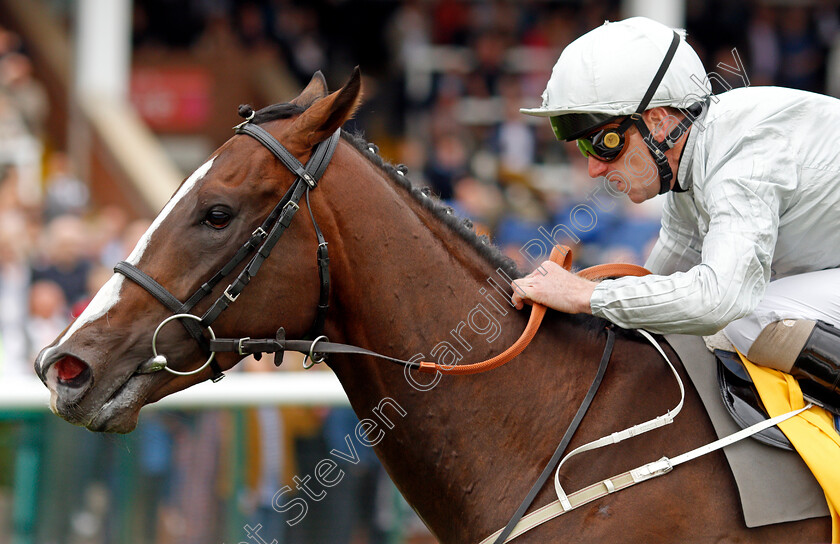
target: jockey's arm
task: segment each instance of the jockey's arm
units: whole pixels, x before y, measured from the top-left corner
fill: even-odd
[[[712,334],[752,310],[762,297],[769,279],[779,220],[779,197],[774,184],[740,177],[721,176],[703,185],[701,196],[697,199],[699,223],[709,222],[702,244],[701,262],[684,272],[604,281],[594,289],[590,302],[592,313],[626,328],[641,328],[660,333]]]

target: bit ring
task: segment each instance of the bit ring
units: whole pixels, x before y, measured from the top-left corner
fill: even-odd
[[[154,333],[152,339],[152,348],[155,358],[159,355],[157,351],[156,344],[157,337],[163,326],[173,320],[182,318],[195,320],[200,322],[201,318],[195,315],[183,313],[184,314],[175,314],[164,320],[159,324]],[[171,369],[168,365],[164,366],[163,369],[173,374],[180,376],[187,376],[197,374],[203,370],[214,360],[215,352],[211,352],[207,360],[203,365],[196,369],[191,371],[179,371]],[[212,341],[216,338],[215,334],[211,327],[206,327],[210,334]]]
[[[309,352],[305,357],[303,363],[303,368],[308,369],[316,364],[321,363],[325,361],[326,357],[322,355],[319,359],[315,358],[314,350],[317,343],[323,340],[328,341],[327,336],[321,335],[314,339],[311,344]],[[311,362],[307,365],[307,361]]]

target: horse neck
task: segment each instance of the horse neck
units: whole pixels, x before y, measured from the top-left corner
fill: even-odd
[[[328,332],[342,341],[405,359],[421,353],[423,360],[452,363],[455,356],[463,357],[459,364],[482,361],[504,350],[523,332],[528,313],[515,311],[490,282],[509,293],[509,281],[478,250],[369,162],[360,160],[359,186],[343,192],[341,212],[333,208],[330,219],[336,240],[329,240],[333,272],[333,298]],[[333,358],[330,364],[344,387],[359,418],[379,425],[369,436],[385,433],[375,449],[400,490],[443,541],[464,541],[490,529],[499,517],[487,504],[508,510],[510,501],[522,499],[519,489],[510,486],[510,475],[531,473],[540,461],[533,437],[527,445],[520,443],[521,425],[554,424],[540,419],[566,419],[580,397],[569,384],[583,384],[591,370],[569,365],[559,369],[531,368],[525,377],[510,365],[478,377],[444,377],[432,388],[423,391],[411,385],[400,367],[370,358]],[[554,345],[547,338],[581,336],[579,332],[569,332],[568,318],[549,325],[550,334],[536,342],[532,353],[579,359],[580,341]],[[544,380],[559,384],[571,401],[568,407],[555,404],[551,414],[545,414],[545,392],[527,390]],[[489,463],[501,457],[507,459],[509,472],[496,475]],[[597,360],[600,344],[583,344],[588,358]],[[433,383],[434,375],[416,374],[417,382]],[[480,496],[485,507],[476,511],[469,505]],[[454,510],[472,520],[452,517]],[[335,158],[347,161],[346,152]],[[472,489],[481,480],[482,490]]]
[[[510,307],[510,284],[512,272],[504,270],[501,262],[492,262],[465,236],[457,233],[424,203],[388,177],[382,170],[367,160],[357,161],[364,172],[353,177],[357,186],[342,189],[340,196],[330,196],[328,200],[344,202],[340,210],[330,210],[336,240],[330,240],[331,267],[334,272],[332,332],[343,340],[406,359],[423,351],[426,360],[432,360],[431,348],[445,340],[465,356],[464,362],[499,351],[503,339],[521,331],[528,317]],[[473,325],[490,325],[486,319],[476,323],[485,314],[498,323],[498,339],[494,334],[480,335],[470,328],[470,313],[477,309],[481,315],[472,317]],[[462,321],[464,325],[460,334],[450,334]]]

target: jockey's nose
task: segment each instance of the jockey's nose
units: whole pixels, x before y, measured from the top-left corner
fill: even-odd
[[[598,160],[591,156],[589,156],[587,160],[588,160],[588,173],[591,178],[595,178],[603,176],[606,174],[608,168],[607,163]]]

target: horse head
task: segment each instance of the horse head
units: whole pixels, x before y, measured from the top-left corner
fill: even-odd
[[[208,328],[197,320],[221,298],[226,309],[211,323],[215,335],[272,337],[282,324],[290,335],[304,336],[312,322],[319,302],[319,275],[314,255],[318,242],[306,210],[284,228],[273,252],[262,244],[274,226],[265,222],[287,203],[291,186],[301,180],[255,138],[239,133],[226,142],[180,186],[119,269],[95,296],[86,309],[51,345],[43,349],[35,361],[36,372],[51,392],[51,409],[69,422],[98,431],[129,432],[135,427],[142,406],[207,379],[214,372],[232,367],[240,358],[233,354],[218,354],[211,368],[206,366]],[[269,134],[300,162],[305,164],[316,145],[330,138],[353,114],[361,98],[360,74],[357,68],[345,87],[330,95],[319,71],[300,95],[289,103],[261,109],[248,122]],[[271,255],[261,263],[262,273],[234,298],[225,289],[262,250]],[[147,372],[156,354],[164,356],[169,372]],[[181,302],[194,301],[190,316],[170,320]],[[211,280],[225,267],[231,268],[227,277],[215,284]],[[241,251],[247,256],[232,266]]]

